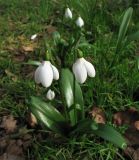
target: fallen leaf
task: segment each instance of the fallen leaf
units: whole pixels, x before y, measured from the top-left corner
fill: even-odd
[[[134,125],[137,130],[139,130],[139,121],[135,121]]]
[[[132,160],[139,160],[139,148],[137,149],[132,148],[134,147],[127,147],[124,152],[126,156],[130,157]]]
[[[122,125],[122,113],[120,112],[116,113],[115,113],[113,117],[113,123],[118,126]]]
[[[102,109],[97,107],[93,107],[92,111],[90,113],[92,117],[96,122],[96,123],[100,123],[105,124],[106,122],[105,114],[104,113]]]
[[[37,124],[37,120],[35,116],[33,115],[35,114],[29,113],[28,116],[27,120],[29,124],[31,127],[35,127]]]
[[[17,124],[17,122],[12,115],[8,116],[4,116],[2,120],[2,122],[0,126],[0,127],[5,129],[6,131],[6,133],[11,133],[15,131],[17,127],[16,122]]]
[[[26,52],[33,52],[34,50],[34,46],[33,45],[29,45],[27,46],[22,46],[22,48],[21,49]]]
[[[25,59],[25,54],[21,53],[22,54],[17,54],[13,56],[13,60],[19,62],[23,62]]]
[[[48,34],[50,35],[56,31],[57,29],[57,28],[51,25],[48,25],[46,28]]]
[[[10,154],[4,153],[1,157],[0,155],[0,160],[25,160],[24,157],[12,155]]]
[[[1,139],[0,137],[0,150],[5,148],[7,146],[7,142],[6,138],[2,137]]]
[[[22,147],[18,145],[17,141],[15,140],[10,140],[5,152],[1,157],[0,155],[0,160],[26,160],[24,158],[23,151]]]
[[[130,125],[134,126],[134,122],[139,120],[139,113],[135,108],[131,107],[130,109],[124,111],[118,112],[114,114],[113,119],[114,124],[119,125],[121,125],[126,124],[132,126]]]
[[[129,157],[134,160],[139,160],[139,113],[136,108],[132,107],[129,109],[124,111],[118,112],[115,114],[114,114],[113,118],[114,124],[119,125],[119,126],[122,125],[128,125],[128,130],[127,128],[124,134],[124,136],[127,142],[128,146],[125,150],[124,152],[127,157]]]

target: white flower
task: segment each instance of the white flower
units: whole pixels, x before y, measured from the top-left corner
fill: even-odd
[[[31,36],[31,40],[35,40],[37,38],[37,34],[35,34]]]
[[[51,100],[54,99],[55,95],[55,92],[50,89],[49,89],[46,95],[47,99]]]
[[[78,58],[80,59],[77,59],[75,63],[73,65],[72,69],[74,74],[77,81],[82,84],[83,83],[86,81],[87,77],[87,75],[90,77],[95,77],[95,69],[93,65],[89,62],[83,58]]]
[[[35,73],[35,82],[39,84],[40,83],[45,87],[47,88],[48,87],[52,84],[53,79],[58,80],[59,78],[59,73],[56,67],[52,65],[50,61],[43,61],[36,70]]]
[[[65,17],[68,18],[72,19],[72,13],[70,9],[68,8],[66,8],[65,13]]]
[[[82,18],[81,17],[77,17],[79,18],[76,20],[76,25],[81,28],[83,25],[84,27],[84,22]]]

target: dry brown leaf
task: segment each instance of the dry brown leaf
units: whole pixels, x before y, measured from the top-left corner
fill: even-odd
[[[132,126],[134,126],[134,122],[139,120],[139,113],[135,108],[131,107],[130,109],[124,111],[118,112],[114,114],[113,119],[114,124],[118,125],[122,125],[126,124]]]
[[[17,156],[5,153],[5,155],[4,153],[1,157],[0,155],[0,160],[25,160],[25,158],[20,156]]]
[[[10,142],[7,148],[7,152],[10,154],[17,155],[21,155],[23,152],[22,148],[18,146],[17,141],[15,140],[10,140]]]
[[[134,147],[127,147],[124,151],[124,152],[126,156],[131,158],[133,160],[139,160],[139,148],[137,149],[132,148]]]
[[[113,123],[118,126],[122,125],[122,113],[120,112],[116,113],[115,113],[113,117]]]
[[[106,122],[105,114],[104,113],[102,109],[97,107],[93,107],[92,111],[90,113],[92,117],[96,122],[96,123],[100,123],[105,124]]]
[[[13,60],[19,62],[23,62],[25,59],[25,54],[21,53],[22,54],[18,54],[14,55]]]
[[[21,146],[19,146],[16,140],[10,140],[8,145],[6,149],[4,154],[1,156],[0,155],[0,160],[25,160],[23,154],[23,150]]]
[[[56,31],[57,29],[57,28],[51,25],[48,25],[46,28],[48,34],[50,35]]]
[[[35,114],[29,113],[28,120],[28,122],[31,127],[35,127],[37,124],[37,120],[35,116],[33,115]]]
[[[33,45],[29,45],[27,46],[22,46],[22,48],[21,49],[26,52],[33,52],[34,50],[34,46]]]
[[[134,125],[137,130],[139,130],[139,121],[135,121]]]
[[[5,137],[1,137],[3,138],[0,138],[0,149],[4,149],[7,145],[7,141]]]
[[[12,115],[8,116],[4,116],[2,120],[2,122],[0,126],[0,127],[5,129],[7,133],[11,133],[15,131],[17,128],[17,123],[16,125],[17,122]]]

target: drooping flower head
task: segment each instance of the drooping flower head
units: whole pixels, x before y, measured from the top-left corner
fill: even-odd
[[[76,20],[76,25],[81,28],[82,27],[84,26],[84,22],[82,18],[81,17],[77,17],[79,18]]]
[[[82,57],[83,58],[78,58],[75,63],[74,63],[72,68],[73,70],[73,72],[77,81],[82,84],[83,83],[86,81],[87,77],[87,75],[90,77],[95,77],[95,73],[96,74],[94,66],[89,62]]]
[[[37,38],[37,34],[33,34],[35,35],[32,35],[30,39],[33,40],[35,40]]]
[[[53,79],[56,80],[60,79],[59,78],[59,73],[57,68],[53,65],[52,65],[50,61],[43,61],[36,70],[35,73],[35,82],[39,84],[40,82],[44,87],[48,88],[47,87],[51,86]]]
[[[66,8],[65,12],[65,16],[68,20],[68,18],[71,19],[72,19],[72,13],[70,9],[68,8]]]

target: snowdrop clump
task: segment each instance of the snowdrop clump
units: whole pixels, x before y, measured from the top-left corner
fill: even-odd
[[[50,61],[43,61],[38,67],[35,72],[35,82],[39,84],[40,82],[44,87],[48,88],[47,87],[51,86],[53,79],[56,80],[60,79],[59,78],[59,72],[57,68],[53,65],[52,65]]]
[[[55,97],[55,92],[50,89],[49,89],[46,95],[46,98],[49,100],[53,100]]]
[[[71,19],[72,19],[72,13],[70,9],[68,8],[66,8],[65,12],[65,16],[68,20],[68,18]]]
[[[87,75],[90,77],[95,77],[95,73],[96,74],[94,66],[89,62],[82,57],[83,58],[78,58],[76,61],[73,65],[72,69],[74,74],[77,81],[82,84],[83,83],[86,81],[87,77]]]

